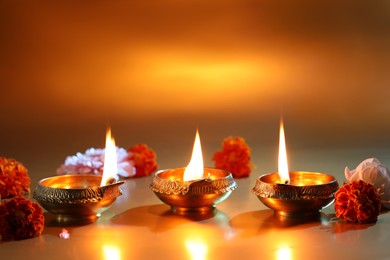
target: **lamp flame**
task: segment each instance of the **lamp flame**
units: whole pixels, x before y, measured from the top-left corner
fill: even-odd
[[[281,120],[280,123],[279,145],[279,149],[278,166],[278,171],[280,178],[280,182],[284,184],[288,184],[290,181],[289,174],[287,157],[286,146],[284,129],[283,120]]]
[[[109,181],[116,178],[117,174],[117,162],[116,147],[114,138],[111,135],[111,130],[109,127],[107,130],[106,138],[106,142],[104,163],[103,174],[101,184],[101,186],[107,185]]]
[[[199,133],[197,129],[196,133],[194,145],[191,159],[189,163],[184,172],[183,180],[186,181],[194,180],[203,178],[204,167],[200,140]]]

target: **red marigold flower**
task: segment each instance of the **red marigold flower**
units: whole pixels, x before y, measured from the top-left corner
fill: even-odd
[[[217,168],[226,170],[232,173],[233,177],[238,178],[248,177],[251,172],[251,166],[252,164],[250,160],[250,149],[243,138],[239,137],[228,137],[223,140],[222,145],[222,150],[216,151],[212,159],[215,163],[215,167]]]
[[[13,240],[20,240],[34,237],[38,236],[42,233],[44,226],[44,220],[43,211],[38,204],[22,197],[16,197],[11,199],[3,201],[0,205],[0,239],[4,241]]]
[[[135,177],[147,176],[151,174],[155,171],[157,170],[157,165],[158,167],[156,160],[157,157],[155,152],[145,144],[138,144],[128,149],[129,155],[130,153],[129,159],[133,161],[134,166],[136,170]]]
[[[30,181],[30,177],[28,176],[27,169],[20,163],[13,159],[6,158],[4,157],[0,157],[0,195],[2,199],[19,196],[23,196],[25,192],[29,192]]]
[[[335,195],[335,210],[336,216],[350,222],[368,223],[372,223],[376,222],[381,208],[381,201],[377,191],[373,185],[365,182],[361,180],[353,182],[347,184],[343,182],[343,186],[339,188]]]

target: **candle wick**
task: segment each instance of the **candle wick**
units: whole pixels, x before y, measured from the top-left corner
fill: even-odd
[[[285,184],[288,184],[290,182],[287,180],[286,179]]]

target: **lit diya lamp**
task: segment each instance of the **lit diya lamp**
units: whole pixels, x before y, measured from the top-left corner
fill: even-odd
[[[161,201],[169,205],[174,212],[183,213],[188,212],[209,213],[214,209],[216,205],[225,200],[237,186],[231,174],[225,170],[210,168],[204,168],[202,154],[201,145],[198,131],[197,130],[192,155],[190,162],[186,168],[178,168],[158,171],[155,175],[150,187]]]
[[[337,181],[332,175],[315,172],[305,172],[303,171],[289,172],[288,166],[285,139],[283,123],[281,120],[280,129],[279,146],[278,173],[273,173],[260,176],[257,180],[255,186],[252,191],[259,199],[263,203],[268,207],[274,210],[275,215],[281,216],[308,215],[318,214],[321,209],[331,204],[334,199],[334,194],[338,189],[339,186]]]
[[[103,175],[66,175],[51,177],[40,180],[33,194],[34,199],[38,201],[41,206],[49,212],[55,215],[57,221],[62,222],[93,221],[97,219],[103,211],[109,208],[116,198],[122,194],[119,186],[125,182],[122,181],[116,182],[117,170],[117,163],[115,142],[111,135],[110,128],[107,131]]]

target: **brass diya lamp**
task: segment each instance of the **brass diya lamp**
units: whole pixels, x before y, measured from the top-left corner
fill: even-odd
[[[118,196],[122,194],[119,186],[123,184],[123,181],[115,182],[105,185],[100,185],[103,176],[93,175],[61,175],[40,180],[33,194],[33,198],[36,199],[41,206],[50,213],[54,214],[58,222],[74,222],[78,220],[82,221],[87,220],[95,220],[103,212],[108,209]]]
[[[279,173],[273,173],[264,175],[258,178],[252,191],[259,199],[263,203],[268,207],[274,210],[276,215],[288,216],[299,215],[316,214],[323,208],[331,204],[334,199],[334,194],[338,189],[339,186],[337,181],[333,176],[326,174],[314,172],[307,172],[299,171],[297,172],[289,172],[290,178],[289,184],[280,183]]]
[[[258,197],[260,201],[268,207],[274,210],[274,214],[278,216],[305,216],[318,214],[321,209],[331,204],[334,200],[334,193],[338,190],[339,186],[337,180],[331,175],[315,172],[305,172],[303,171],[289,172],[288,169],[284,131],[283,124],[281,121],[279,148],[279,172],[263,175],[258,178],[252,192]]]
[[[117,163],[115,142],[111,135],[110,128],[107,133],[103,175],[64,175],[46,178],[39,181],[33,196],[44,209],[55,215],[57,222],[86,222],[95,220],[99,217],[101,213],[108,209],[118,196],[122,194],[119,188],[124,182],[122,181],[116,182],[115,178],[117,175]]]
[[[150,187],[160,200],[170,206],[173,211],[178,212],[196,211],[199,212],[208,212],[214,209],[216,205],[225,200],[237,186],[232,176],[229,172],[222,170],[210,168],[204,168],[204,174],[205,178],[197,180],[183,181],[183,176],[185,168],[164,170],[157,172]]]
[[[196,135],[192,157],[189,165],[185,168],[180,168],[158,171],[155,176],[150,186],[152,190],[160,200],[170,206],[172,211],[179,213],[193,212],[207,214],[213,210],[215,206],[225,200],[237,186],[231,174],[224,170],[209,168],[203,168],[203,162],[199,135],[197,131]]]

